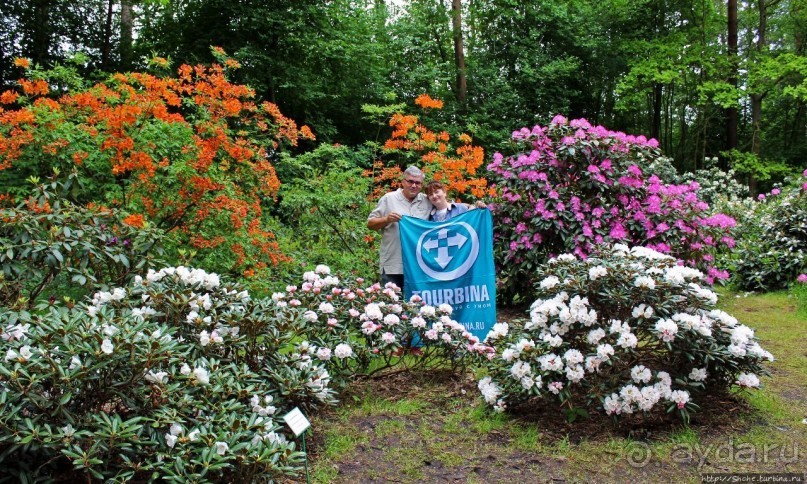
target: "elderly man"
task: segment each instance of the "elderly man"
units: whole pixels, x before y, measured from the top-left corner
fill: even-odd
[[[380,252],[380,264],[382,285],[392,281],[403,290],[404,276],[399,229],[398,224],[404,214],[422,219],[427,219],[433,206],[429,200],[421,191],[423,187],[424,175],[422,171],[416,167],[410,166],[403,173],[402,180],[403,186],[397,190],[386,194],[380,199],[377,206],[369,215],[367,225],[372,230],[379,230],[382,234],[382,240]]]

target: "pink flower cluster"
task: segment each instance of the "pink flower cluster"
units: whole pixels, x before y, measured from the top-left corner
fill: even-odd
[[[728,278],[728,273],[712,266],[715,250],[736,244],[730,233],[736,222],[726,214],[709,214],[709,206],[698,198],[699,185],[695,182],[681,185],[666,184],[657,176],[646,171],[651,162],[660,156],[657,140],[608,130],[601,126],[594,126],[584,119],[568,120],[558,114],[547,127],[538,126],[513,132],[513,140],[524,150],[509,157],[497,152],[488,166],[501,201],[491,207],[497,217],[496,237],[499,246],[505,248],[501,266],[518,266],[525,262],[539,264],[551,256],[567,252],[586,258],[601,243],[612,242],[646,246],[677,258],[684,264],[703,269],[711,281]]]

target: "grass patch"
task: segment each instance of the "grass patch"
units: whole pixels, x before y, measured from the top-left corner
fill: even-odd
[[[380,438],[384,438],[392,435],[396,435],[402,433],[405,429],[405,425],[403,421],[399,420],[393,420],[391,419],[380,422],[375,428],[375,435]]]
[[[417,399],[404,399],[395,401],[384,398],[374,397],[369,397],[363,401],[358,410],[365,415],[383,415],[410,416],[422,412],[424,408],[428,406],[427,402]]]
[[[793,420],[796,416],[797,409],[795,408],[776,394],[768,391],[743,391],[740,396],[767,417],[775,421],[784,421]]]
[[[358,445],[368,440],[342,427],[339,428],[326,431],[324,451],[324,457],[332,459],[337,459],[355,452]]]
[[[471,413],[471,420],[473,428],[477,433],[485,434],[495,430],[503,430],[510,419],[506,414],[493,412],[485,405],[481,403],[475,407]]]
[[[540,450],[541,446],[541,439],[542,435],[535,426],[522,426],[520,427],[514,427],[514,435],[512,445],[515,449],[527,452]]]

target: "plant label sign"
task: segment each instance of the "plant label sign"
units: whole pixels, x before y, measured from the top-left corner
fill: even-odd
[[[295,407],[282,418],[296,436],[299,436],[309,428],[311,424],[298,407]]]

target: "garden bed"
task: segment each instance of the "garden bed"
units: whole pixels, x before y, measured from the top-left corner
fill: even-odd
[[[494,414],[483,405],[473,376],[435,372],[420,375],[400,373],[355,383],[342,397],[343,405],[314,419],[308,445],[312,482],[514,482],[528,478],[541,482],[568,481],[608,482],[640,479],[653,482],[699,481],[702,472],[804,472],[807,467],[807,427],[802,420],[807,418],[807,384],[802,377],[807,354],[794,348],[807,348],[807,336],[795,330],[806,327],[807,320],[784,294],[745,297],[723,296],[724,304],[743,321],[757,326],[762,343],[771,347],[779,360],[771,366],[773,377],[764,379],[765,388],[756,394],[708,395],[687,426],[674,417],[625,420],[617,423],[603,414],[592,413],[590,418],[570,424],[552,404],[529,413]],[[519,314],[504,309],[499,316],[511,318]]]

